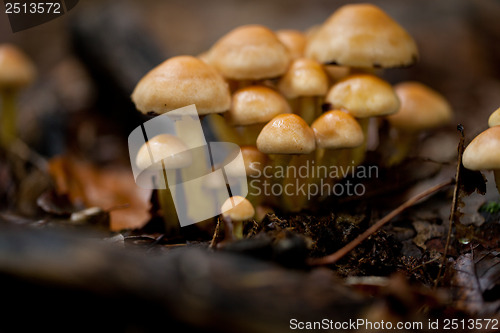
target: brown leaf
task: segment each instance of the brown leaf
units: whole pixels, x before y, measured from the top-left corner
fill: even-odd
[[[104,167],[99,168],[89,163],[70,156],[62,156],[50,160],[50,173],[55,180],[57,192],[61,195],[66,195],[74,205],[82,204],[86,207],[99,207],[105,210],[110,210],[111,219],[110,230],[134,229],[143,226],[149,219],[148,207],[151,191],[139,188],[136,184],[130,169],[120,167],[108,168]],[[118,207],[126,208],[114,209]]]
[[[463,255],[458,258],[455,264],[455,268],[456,272],[453,281],[454,286],[458,288],[458,295],[457,306],[473,314],[484,315],[482,316],[497,314],[500,312],[500,253],[495,251],[487,251],[483,250],[477,251],[473,251]]]

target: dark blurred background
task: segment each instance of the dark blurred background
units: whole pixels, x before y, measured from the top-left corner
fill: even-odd
[[[334,10],[349,1],[313,0],[274,0],[232,1],[228,0],[114,1],[83,0],[66,15],[44,24],[15,34],[11,32],[6,14],[0,13],[0,42],[16,43],[33,58],[39,70],[38,80],[22,95],[20,127],[23,138],[40,152],[47,156],[58,154],[69,148],[75,148],[103,163],[113,160],[127,159],[126,140],[129,131],[143,120],[134,109],[129,97],[135,84],[145,72],[168,57],[183,54],[196,55],[206,50],[220,37],[238,25],[253,23],[263,24],[273,29],[287,28],[305,30],[324,21]],[[452,127],[459,123],[464,123],[469,137],[487,127],[487,116],[500,105],[500,28],[497,21],[500,16],[500,1],[494,0],[386,0],[372,2],[383,9],[400,23],[416,39],[421,55],[420,63],[410,68],[386,70],[384,77],[392,83],[412,79],[418,80],[438,90],[448,98],[457,114]]]

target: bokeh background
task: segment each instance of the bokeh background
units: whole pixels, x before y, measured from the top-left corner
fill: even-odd
[[[5,11],[0,12],[0,43],[9,42],[18,45],[32,58],[38,69],[37,81],[22,93],[19,108],[19,129],[22,139],[43,156],[49,159],[69,151],[97,165],[113,165],[116,175],[116,165],[123,166],[124,176],[116,180],[115,184],[125,184],[124,179],[131,179],[127,143],[127,135],[145,119],[134,108],[130,95],[137,81],[149,70],[170,56],[186,54],[197,55],[206,50],[223,35],[241,24],[262,24],[272,29],[292,29],[305,30],[321,23],[341,5],[357,1],[306,0],[225,0],[113,1],[81,0],[75,8],[61,17],[36,27],[13,34]],[[458,139],[455,125],[464,124],[468,141],[486,128],[489,114],[500,106],[500,2],[496,0],[378,0],[371,3],[378,5],[396,20],[415,38],[420,50],[420,61],[413,67],[387,70],[381,75],[393,84],[406,80],[418,80],[441,92],[450,102],[456,116],[443,135],[432,141],[435,146],[434,156],[454,156]],[[124,210],[121,218],[131,220],[134,227],[146,220],[147,193],[139,193],[143,203],[139,218]],[[117,191],[134,193],[134,182]],[[103,192],[94,202],[102,202],[108,193]]]

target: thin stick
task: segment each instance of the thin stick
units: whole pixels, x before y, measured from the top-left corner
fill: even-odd
[[[437,185],[415,196],[404,203],[373,225],[355,239],[331,255],[319,258],[312,258],[308,261],[309,265],[326,265],[335,263],[342,258],[369,237],[376,232],[395,217],[400,214],[405,210],[411,207],[417,203],[422,199],[452,184],[455,180],[451,179],[448,181]]]
[[[457,129],[459,130],[461,135],[460,140],[458,147],[458,159],[456,172],[455,179],[455,186],[454,190],[451,210],[449,220],[449,225],[446,242],[443,255],[441,264],[434,284],[434,288],[438,287],[441,277],[443,271],[446,265],[446,259],[451,241],[452,229],[455,223],[456,215],[458,208],[458,200],[461,178],[462,159],[464,150],[464,142],[465,140],[464,129],[462,125],[458,125]]]

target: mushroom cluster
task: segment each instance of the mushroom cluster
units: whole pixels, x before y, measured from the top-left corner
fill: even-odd
[[[356,167],[363,163],[368,145],[368,133],[376,134],[382,121],[388,122],[392,136],[390,166],[400,163],[414,146],[419,132],[445,124],[451,117],[451,108],[443,96],[421,83],[411,82],[400,83],[395,87],[380,77],[383,69],[413,65],[419,56],[415,41],[401,26],[378,7],[370,4],[353,4],[340,7],[323,23],[305,32],[294,30],[273,31],[261,25],[246,25],[235,28],[217,41],[212,47],[195,58],[188,56],[174,57],[154,69],[137,85],[132,98],[139,110],[145,113],[158,113],[195,103],[200,114],[204,114],[218,140],[232,142],[241,145],[247,169],[249,201],[256,208],[260,205],[269,206],[286,211],[300,211],[320,197],[321,191],[312,196],[300,190],[305,185],[322,186],[339,182],[344,175],[322,177],[312,169],[321,167],[342,166]],[[308,169],[306,173],[286,172],[290,167]],[[281,191],[266,191],[266,186],[281,187]]]

